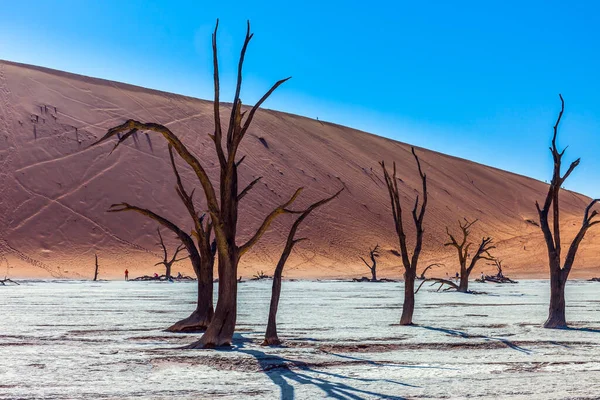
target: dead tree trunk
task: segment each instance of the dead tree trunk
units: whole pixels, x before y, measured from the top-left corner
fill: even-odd
[[[288,235],[286,243],[283,251],[274,272],[273,278],[272,291],[267,328],[263,345],[280,345],[282,341],[278,338],[276,318],[281,291],[281,285],[283,269],[295,244],[307,238],[302,238],[294,239],[299,226],[310,213],[317,208],[327,203],[339,195],[343,189],[332,196],[328,198],[319,201],[313,204],[303,211],[293,211],[294,214],[299,213],[300,215],[293,224]]]
[[[97,254],[95,254],[95,270],[94,277],[93,281],[97,281],[99,269],[98,258]]]
[[[402,216],[402,209],[396,173],[396,165],[394,161],[393,166],[393,175],[390,176],[383,161],[380,164],[382,167],[391,203],[392,211],[396,232],[398,237],[401,256],[405,271],[404,275],[405,279],[405,291],[402,316],[401,315],[400,325],[412,325],[412,320],[415,302],[414,297],[414,282],[416,275],[418,260],[422,248],[423,234],[423,224],[427,203],[427,183],[426,176],[422,171],[420,161],[415,152],[413,146],[412,153],[416,162],[418,170],[422,183],[422,189],[423,201],[419,210],[419,196],[416,197],[415,203],[412,213],[413,219],[416,229],[416,239],[412,257],[410,259],[406,241],[406,236],[404,230]]]
[[[549,315],[544,325],[545,328],[563,328],[567,327],[565,311],[565,299],[564,290],[580,244],[589,228],[594,225],[599,224],[600,220],[593,221],[598,214],[597,210],[591,210],[600,199],[593,199],[585,210],[582,225],[569,248],[561,268],[561,260],[560,217],[559,200],[560,189],[567,178],[580,163],[580,158],[572,162],[565,174],[561,176],[562,157],[566,149],[558,151],[556,144],[557,132],[564,110],[564,101],[562,95],[559,95],[561,102],[561,109],[553,129],[552,144],[550,148],[554,163],[553,174],[546,198],[542,208],[537,201],[536,206],[539,216],[541,229],[543,233],[547,248],[549,261],[551,290],[550,298]],[[551,231],[549,220],[549,213],[551,206],[553,213],[552,219],[553,227]]]
[[[370,264],[361,256],[360,258],[370,271],[372,276],[371,279],[372,283],[377,281],[377,259],[380,255],[379,250],[379,245],[377,244],[374,248],[370,249],[369,250],[369,256],[371,260],[371,264]]]
[[[200,261],[199,269],[194,269],[196,274],[198,283],[197,304],[196,310],[188,317],[179,321],[167,329],[167,331],[176,332],[196,332],[205,331],[212,320],[214,313],[213,299],[214,263],[216,251],[216,243],[214,239],[211,240],[213,225],[211,221],[206,218],[206,214],[200,215],[196,210],[193,198],[194,192],[188,193],[184,186],[177,168],[172,146],[169,145],[168,150],[173,171],[176,178],[176,192],[186,208],[194,223],[194,229],[192,233],[196,240]]]
[[[472,258],[469,252],[472,243],[467,241],[470,234],[470,228],[479,220],[470,221],[465,218],[464,223],[459,220],[459,224],[463,237],[460,244],[450,232],[447,226],[446,231],[449,237],[450,241],[444,244],[444,246],[451,246],[456,248],[458,255],[460,270],[460,279],[457,291],[465,293],[468,292],[469,277],[479,260],[483,259],[493,261],[494,259],[488,252],[496,247],[492,245],[493,239],[489,237],[483,237],[481,242]]]
[[[113,137],[119,137],[115,148],[138,131],[160,133],[178,154],[194,171],[202,187],[206,200],[210,219],[215,234],[218,262],[219,282],[219,295],[213,319],[199,342],[192,344],[189,348],[198,348],[230,345],[235,327],[237,312],[237,269],[240,258],[255,245],[276,217],[286,212],[286,208],[295,200],[302,189],[297,190],[291,198],[268,214],[254,235],[242,245],[237,244],[237,230],[239,202],[261,178],[251,181],[243,190],[238,191],[238,175],[237,170],[243,159],[237,160],[238,149],[249,128],[256,113],[265,100],[282,84],[290,78],[277,81],[248,112],[243,111],[240,96],[243,64],[247,48],[252,36],[249,22],[238,65],[237,83],[226,132],[223,134],[220,111],[220,89],[217,50],[218,20],[212,37],[214,78],[214,109],[213,113],[215,126],[214,133],[209,135],[214,143],[220,170],[219,196],[206,171],[197,157],[193,155],[174,133],[166,126],[154,123],[144,123],[130,119],[121,125],[111,128],[96,144],[103,142]]]

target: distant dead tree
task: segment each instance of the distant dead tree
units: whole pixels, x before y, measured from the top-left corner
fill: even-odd
[[[257,271],[256,274],[254,274],[252,279],[250,280],[260,280],[269,279],[270,277],[266,274],[265,274],[263,270],[259,270],[261,271]]]
[[[360,258],[370,271],[372,276],[371,281],[376,283],[377,279],[377,259],[380,255],[379,250],[379,245],[377,244],[374,248],[370,248],[369,251],[369,255],[371,262],[372,263],[368,263],[361,255]]]
[[[462,239],[459,243],[454,236],[450,232],[447,226],[446,231],[450,241],[444,244],[444,246],[450,246],[456,248],[458,255],[460,270],[460,283],[458,286],[447,281],[448,285],[454,287],[457,291],[466,293],[468,290],[469,277],[479,260],[484,259],[484,260],[493,261],[494,257],[490,255],[489,251],[496,248],[492,244],[494,240],[490,237],[483,237],[474,255],[471,257],[469,250],[473,243],[467,241],[470,234],[470,228],[479,220],[470,221],[465,218],[463,222],[459,221],[459,225],[462,233]],[[469,265],[467,266],[468,261]]]
[[[400,322],[401,325],[412,325],[412,320],[415,302],[414,284],[416,279],[418,259],[422,248],[423,236],[423,222],[426,210],[427,202],[427,181],[426,176],[422,171],[420,161],[415,152],[414,146],[411,150],[416,162],[418,170],[422,183],[422,190],[423,200],[419,209],[419,196],[417,195],[412,213],[414,223],[416,230],[416,239],[412,257],[410,259],[406,241],[406,235],[404,231],[402,216],[402,209],[396,173],[396,165],[394,161],[393,166],[393,173],[391,177],[388,172],[383,161],[380,162],[384,175],[391,203],[392,211],[396,232],[398,237],[401,257],[405,271],[404,275],[405,279],[403,311]]]
[[[553,174],[546,198],[542,207],[536,201],[536,207],[539,215],[540,225],[547,246],[549,262],[551,291],[549,311],[549,316],[544,324],[544,328],[563,328],[567,327],[565,312],[565,299],[564,290],[570,272],[574,263],[578,248],[588,229],[592,226],[598,224],[600,220],[593,220],[598,214],[598,210],[591,210],[600,199],[593,199],[585,209],[582,224],[571,244],[561,268],[561,249],[559,195],[561,187],[567,178],[580,163],[580,158],[572,162],[565,174],[561,176],[561,164],[566,148],[559,152],[556,145],[557,131],[564,112],[564,98],[559,94],[561,102],[561,109],[553,129],[552,144],[550,148],[553,158],[554,165]],[[551,206],[553,212],[552,219],[553,227],[551,231],[549,221],[549,213]]]
[[[168,281],[171,278],[172,266],[175,263],[183,260],[189,258],[189,255],[182,257],[178,259],[177,256],[185,247],[183,243],[178,246],[175,251],[173,255],[169,260],[168,256],[168,252],[159,228],[157,228],[157,231],[159,239],[159,243],[163,251],[163,261],[156,263],[155,266],[163,265],[165,268],[165,277]]]
[[[281,291],[282,274],[285,265],[294,247],[297,243],[307,238],[295,238],[298,228],[305,219],[309,216],[311,212],[331,201],[341,193],[342,189],[333,195],[314,203],[304,210],[300,211],[293,211],[289,210],[289,213],[300,214],[292,226],[288,235],[285,246],[274,272],[273,278],[272,291],[267,328],[263,345],[280,345],[282,341],[278,338],[276,318]]]
[[[242,191],[238,190],[238,168],[245,158],[237,159],[239,147],[249,128],[258,109],[280,85],[290,78],[283,79],[275,83],[251,109],[242,111],[242,104],[240,97],[243,64],[247,48],[252,36],[249,22],[238,65],[237,82],[226,132],[223,132],[220,109],[220,89],[217,50],[217,40],[218,20],[212,37],[214,80],[214,91],[213,114],[215,127],[213,133],[209,135],[214,143],[220,171],[219,176],[218,194],[203,165],[168,127],[155,123],[144,123],[131,119],[120,125],[110,129],[96,144],[103,142],[113,137],[118,137],[115,148],[139,131],[160,133],[178,154],[194,171],[202,187],[206,200],[208,212],[215,236],[218,259],[219,289],[218,300],[214,316],[207,329],[199,341],[189,346],[191,348],[200,348],[231,345],[237,317],[237,269],[240,258],[254,246],[278,216],[287,212],[288,207],[296,200],[302,188],[298,189],[288,200],[273,209],[266,217],[254,234],[241,245],[237,244],[237,234],[239,203],[262,177],[252,180]]]
[[[190,234],[169,220],[148,209],[142,208],[126,203],[112,204],[108,211],[113,212],[134,211],[155,221],[175,234],[186,248],[197,280],[198,291],[197,296],[197,306],[190,316],[173,324],[166,330],[173,332],[196,332],[206,330],[214,315],[213,300],[213,272],[216,249],[216,244],[211,238],[213,226],[205,214],[200,215],[196,210],[193,197],[194,191],[188,193],[183,184],[175,161],[172,147],[169,145],[168,149],[172,168],[176,179],[175,191],[187,210],[193,222],[194,228]]]
[[[8,282],[9,283],[12,283],[16,285],[18,285],[20,284],[8,278],[9,272],[11,267],[10,267],[8,259],[5,258],[0,255],[1,258],[0,259],[1,260],[3,259],[6,263],[7,267],[5,277],[4,279],[0,279],[0,283],[2,286],[6,286]]]
[[[95,255],[95,270],[94,277],[93,281],[97,281],[99,270],[98,257],[96,253]]]
[[[11,283],[16,285],[20,285],[20,284],[6,277],[4,279],[0,279],[0,284],[3,286],[7,286],[7,283]]]
[[[503,273],[503,264],[502,266],[503,261],[500,259],[497,258],[493,260],[493,263],[488,263],[488,265],[491,265],[495,267],[497,271],[497,273],[496,275],[500,277],[504,276]]]
[[[494,266],[496,269],[496,275],[486,276],[484,277],[484,281],[492,282],[497,283],[518,283],[505,276],[504,275],[504,269],[503,260],[495,258],[492,263],[487,263],[487,265]]]
[[[422,272],[419,278],[423,280],[427,278],[426,277],[425,275],[428,270],[437,267],[444,267],[444,264],[436,263],[431,263],[433,264],[429,264]]]

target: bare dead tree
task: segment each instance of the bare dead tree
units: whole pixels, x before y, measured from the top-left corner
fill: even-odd
[[[286,263],[294,247],[297,243],[307,238],[295,238],[298,229],[301,224],[310,214],[314,210],[326,204],[335,198],[341,193],[343,189],[329,197],[314,203],[307,208],[301,211],[294,211],[288,210],[289,213],[300,214],[293,224],[288,235],[285,246],[274,272],[272,290],[268,321],[265,337],[263,345],[280,345],[282,341],[278,338],[276,318],[281,291],[282,274]]]
[[[18,283],[8,278],[11,267],[10,266],[8,259],[2,256],[4,255],[0,254],[0,260],[4,260],[6,263],[7,268],[6,269],[5,279],[0,279],[0,283],[2,286],[6,286],[8,282],[9,283],[12,283],[16,285],[21,285]]]
[[[493,241],[492,237],[483,237],[474,255],[471,257],[469,249],[473,243],[467,241],[470,234],[470,228],[479,220],[470,221],[465,218],[463,222],[459,221],[459,225],[462,233],[462,239],[460,244],[450,232],[447,226],[446,231],[449,237],[450,241],[444,244],[444,246],[450,246],[456,248],[458,255],[460,270],[460,283],[457,289],[460,292],[468,292],[469,277],[476,265],[478,261],[482,259],[490,261],[495,260],[488,252],[496,247],[492,245]]]
[[[517,282],[504,275],[504,266],[502,260],[495,258],[492,263],[487,263],[487,265],[494,266],[496,269],[496,275],[490,276],[486,275],[483,280],[487,282],[502,283],[517,283]]]
[[[414,223],[416,230],[416,237],[414,250],[411,259],[409,256],[403,224],[402,215],[402,209],[396,173],[396,165],[394,161],[393,166],[393,175],[390,176],[385,166],[384,161],[380,162],[384,175],[391,203],[392,211],[396,232],[398,237],[401,256],[405,271],[404,275],[405,279],[404,297],[403,310],[400,322],[401,325],[412,325],[412,319],[414,311],[415,298],[414,289],[418,259],[422,248],[423,234],[423,224],[427,203],[427,181],[426,176],[422,171],[420,161],[415,152],[414,146],[411,150],[415,159],[420,177],[422,182],[422,192],[423,200],[419,209],[419,196],[417,195],[412,213]]]
[[[598,214],[598,210],[591,210],[600,199],[593,199],[585,209],[582,224],[577,234],[571,243],[561,267],[561,246],[560,223],[559,196],[560,190],[566,179],[580,163],[579,158],[571,163],[565,174],[561,176],[561,169],[562,159],[566,148],[559,152],[556,143],[558,128],[564,112],[564,100],[560,93],[561,109],[553,129],[552,143],[550,150],[552,154],[554,166],[552,179],[543,206],[536,202],[536,207],[539,215],[540,225],[547,246],[549,262],[551,292],[548,318],[544,324],[544,328],[563,328],[567,327],[565,311],[565,302],[564,289],[575,260],[579,246],[589,228],[599,223],[600,220],[593,220]],[[550,229],[549,214],[551,207],[553,212],[552,219],[553,227]]]
[[[437,267],[444,267],[444,264],[436,263],[431,263],[433,264],[429,264],[422,272],[419,278],[420,279],[426,279],[425,275],[428,270]]]
[[[189,258],[189,255],[179,258],[177,258],[178,254],[186,247],[183,243],[178,246],[175,251],[173,255],[169,260],[168,256],[168,252],[159,228],[157,228],[157,231],[159,239],[159,243],[163,251],[163,261],[156,263],[155,266],[163,265],[165,268],[165,277],[168,281],[172,276],[172,265],[178,262],[183,260]]]
[[[99,269],[98,258],[97,254],[95,254],[95,270],[94,277],[93,281],[97,281]]]
[[[243,64],[248,45],[253,35],[248,21],[246,36],[239,59],[236,88],[226,132],[222,129],[220,110],[220,90],[217,49],[217,41],[218,19],[212,38],[214,77],[214,133],[209,135],[214,143],[220,170],[219,197],[214,185],[202,164],[170,129],[157,123],[144,123],[131,119],[120,125],[112,128],[95,144],[101,143],[113,137],[118,137],[115,148],[139,131],[160,133],[178,154],[194,171],[202,187],[207,202],[208,212],[215,236],[218,259],[219,289],[218,300],[214,316],[206,331],[200,340],[188,347],[199,348],[230,345],[235,328],[237,315],[237,269],[240,258],[254,246],[278,216],[285,213],[301,192],[301,187],[285,202],[269,213],[254,234],[241,245],[237,243],[237,230],[239,203],[261,178],[255,179],[239,192],[238,187],[238,168],[244,159],[237,160],[239,147],[249,128],[257,111],[267,98],[282,84],[290,78],[283,79],[275,83],[251,109],[243,111],[240,98]]]
[[[495,258],[492,263],[489,263],[487,264],[495,267],[497,272],[496,275],[498,277],[504,277],[503,270],[503,262],[501,259]]]
[[[250,280],[258,280],[269,279],[269,276],[266,274],[265,274],[263,270],[259,270],[261,271],[257,271],[256,274],[254,274],[252,279]]]
[[[376,283],[377,279],[377,259],[380,255],[379,250],[379,245],[377,244],[374,248],[370,248],[369,251],[369,256],[371,260],[371,263],[368,263],[361,255],[360,258],[370,271],[372,276],[371,281]]]

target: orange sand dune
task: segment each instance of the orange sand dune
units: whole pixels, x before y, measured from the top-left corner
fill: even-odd
[[[118,278],[126,267],[133,276],[159,271],[152,265],[161,260],[154,223],[136,214],[104,212],[113,203],[124,201],[155,210],[189,230],[191,225],[176,195],[165,142],[160,136],[141,134],[109,156],[112,143],[89,147],[106,129],[129,118],[165,124],[190,146],[216,180],[218,174],[209,135],[213,128],[210,102],[109,81],[79,76],[52,70],[0,61],[0,256],[0,274],[9,276],[92,278],[95,252],[99,256],[101,278]],[[359,257],[377,243],[384,249],[380,264],[381,277],[401,277],[400,260],[387,250],[397,248],[386,190],[377,161],[397,162],[406,206],[410,209],[420,185],[409,145],[345,127],[275,111],[260,110],[239,153],[247,156],[240,173],[241,185],[263,175],[261,183],[243,200],[240,226],[241,238],[248,236],[275,204],[284,201],[298,186],[306,187],[297,206],[306,205],[345,186],[342,196],[310,217],[300,234],[311,239],[296,247],[287,267],[286,277],[350,277],[368,274]],[[417,149],[429,180],[430,206],[425,220],[426,234],[422,265],[435,261],[446,263],[448,269],[435,272],[440,275],[457,270],[454,252],[444,246],[446,224],[455,230],[457,220],[466,217],[480,219],[473,232],[474,241],[487,234],[494,237],[498,247],[495,253],[506,262],[507,274],[524,277],[547,277],[546,253],[539,228],[527,220],[538,221],[534,201],[544,199],[546,184],[522,176],[428,150]],[[278,258],[291,217],[285,215],[243,260],[240,274],[247,277],[260,269],[270,274]],[[583,244],[573,272],[577,277],[600,275],[599,231],[591,231]],[[582,213],[589,199],[566,190],[562,196],[564,239],[570,239],[579,225]],[[198,186],[194,175],[180,163],[187,188]],[[174,268],[190,274],[191,267],[183,262]],[[165,234],[172,248],[176,246],[175,238]],[[414,230],[410,220],[406,220],[410,238]],[[196,196],[202,209],[200,187]],[[486,272],[493,268],[482,264]]]

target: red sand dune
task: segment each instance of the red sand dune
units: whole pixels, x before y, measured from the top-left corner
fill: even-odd
[[[217,172],[213,148],[208,135],[213,129],[210,102],[109,81],[0,61],[0,256],[0,274],[16,276],[92,278],[95,252],[99,257],[101,278],[119,277],[127,267],[132,277],[160,270],[152,265],[161,260],[154,223],[134,213],[105,213],[110,204],[123,201],[153,209],[190,230],[191,225],[174,189],[174,179],[168,160],[166,143],[160,136],[142,133],[110,155],[111,143],[89,148],[110,127],[130,118],[167,125],[195,152],[215,179]],[[296,247],[287,267],[286,277],[354,277],[368,274],[358,257],[378,242],[383,249],[379,276],[401,277],[400,260],[387,250],[397,248],[386,190],[378,161],[397,162],[406,206],[410,210],[420,184],[409,145],[334,124],[269,110],[259,111],[239,154],[247,156],[240,173],[241,185],[260,175],[265,177],[243,201],[239,228],[241,238],[248,237],[274,205],[284,200],[299,186],[306,187],[297,206],[312,202],[345,186],[342,196],[309,218],[299,234],[311,238]],[[541,231],[532,221],[538,221],[534,201],[543,199],[547,185],[536,180],[424,149],[417,150],[429,180],[430,205],[425,220],[426,235],[421,268],[430,262],[445,262],[449,273],[457,271],[455,252],[444,246],[446,224],[455,232],[458,218],[480,219],[473,231],[474,242],[486,234],[494,237],[498,247],[494,253],[505,261],[507,275],[547,277],[547,262]],[[270,274],[279,256],[292,217],[284,215],[242,262],[240,274],[247,277],[260,269]],[[600,231],[591,229],[583,244],[573,272],[578,277],[598,275]],[[562,196],[564,239],[570,240],[578,227],[588,198],[565,190]],[[179,162],[188,189],[198,185],[192,173]],[[183,262],[174,268],[190,274],[191,267]],[[406,226],[412,240],[414,228],[408,219]],[[177,244],[170,234],[165,235],[173,249]],[[202,209],[200,187],[195,193]],[[433,273],[444,276],[446,269]],[[483,264],[485,272],[494,268]]]

